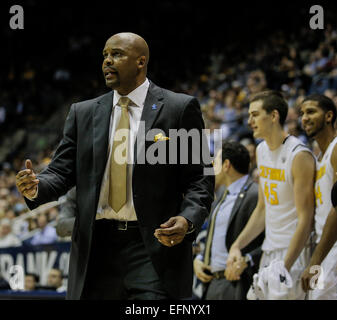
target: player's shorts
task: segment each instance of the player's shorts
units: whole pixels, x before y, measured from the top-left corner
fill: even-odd
[[[303,291],[301,283],[301,276],[303,272],[307,266],[310,260],[310,247],[305,247],[302,251],[300,255],[294,263],[289,273],[291,277],[293,282],[293,286],[287,289],[288,293],[286,299],[287,300],[304,300],[307,294]],[[261,258],[259,267],[259,271],[264,267],[268,267],[271,262],[276,259],[279,260],[284,260],[288,250],[287,248],[283,249],[279,249],[271,251],[264,251]]]

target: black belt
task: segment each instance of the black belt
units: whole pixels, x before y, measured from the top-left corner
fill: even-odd
[[[96,220],[96,223],[100,223],[99,224],[103,223],[112,227],[117,230],[122,231],[126,231],[129,229],[139,228],[139,225],[138,221],[123,221],[111,219],[99,219],[101,220]]]
[[[225,278],[225,270],[221,270],[221,271],[214,272],[213,275],[214,278],[219,279]]]

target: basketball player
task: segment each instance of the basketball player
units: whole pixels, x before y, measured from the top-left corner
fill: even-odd
[[[337,215],[332,205],[331,198],[331,191],[334,184],[337,180],[337,140],[334,125],[336,118],[336,107],[331,99],[323,95],[314,94],[307,97],[301,104],[302,124],[304,130],[309,138],[314,138],[317,142],[321,152],[317,158],[316,169],[315,194],[316,205],[315,220],[316,242],[318,244],[311,258],[309,265],[304,272],[302,277],[303,287],[304,290],[313,289],[309,295],[309,299],[316,300],[337,300],[337,243],[331,241],[333,237],[329,233],[336,233],[337,219]],[[321,281],[319,286],[311,286],[310,281],[316,272],[311,268],[316,265],[321,265],[320,275],[322,273]]]
[[[314,207],[314,186],[315,160],[310,150],[305,146],[296,137],[288,135],[283,129],[283,125],[287,116],[288,108],[287,103],[278,91],[265,91],[254,95],[250,102],[249,111],[249,123],[254,133],[254,137],[265,139],[257,146],[257,165],[259,172],[259,195],[257,205],[245,227],[230,249],[229,260],[230,265],[241,258],[241,251],[265,229],[265,239],[262,246],[263,253],[260,263],[259,275],[263,267],[270,266],[272,261],[280,261],[283,269],[292,278],[292,286],[276,299],[304,299],[306,293],[302,290],[300,277],[308,262],[310,257],[308,242],[313,223]],[[235,269],[231,267],[226,270],[226,278],[236,279]],[[278,288],[269,288],[270,296],[266,295],[264,299],[274,299],[271,294],[272,290],[277,292]]]

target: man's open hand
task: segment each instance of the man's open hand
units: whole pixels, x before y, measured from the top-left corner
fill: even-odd
[[[187,219],[181,216],[174,216],[176,217],[171,217],[169,220],[164,223],[160,225],[160,228],[156,229],[154,235],[158,240],[161,243],[166,246],[171,247],[178,244],[184,239],[185,235],[188,230],[188,224]]]

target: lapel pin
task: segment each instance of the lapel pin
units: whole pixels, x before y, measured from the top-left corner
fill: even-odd
[[[241,192],[239,196],[241,197],[239,198],[241,198],[245,197],[244,196],[243,192],[242,194]]]
[[[157,109],[157,105],[155,104],[152,105],[152,110],[156,110]]]

